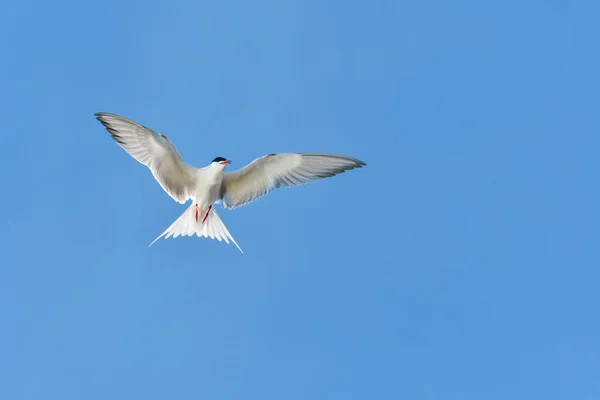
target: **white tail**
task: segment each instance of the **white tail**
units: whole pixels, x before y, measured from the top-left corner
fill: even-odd
[[[188,209],[176,220],[159,236],[149,245],[149,247],[162,237],[166,239],[171,237],[176,238],[179,236],[193,236],[194,234],[200,237],[208,237],[229,243],[229,238],[243,254],[242,250],[232,236],[218,214],[213,206],[204,220],[206,210],[199,209],[197,212],[195,203],[192,203]]]

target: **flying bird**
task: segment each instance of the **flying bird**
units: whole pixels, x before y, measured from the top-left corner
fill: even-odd
[[[161,238],[196,235],[234,243],[243,254],[243,252],[221,219],[213,204],[221,203],[224,209],[234,209],[254,201],[277,188],[297,186],[367,165],[363,161],[342,155],[319,153],[288,153],[270,154],[257,159],[240,170],[233,172],[223,172],[231,161],[223,157],[215,157],[208,166],[201,168],[193,167],[184,161],[173,144],[167,137],[131,120],[115,114],[100,112],[95,115],[121,147],[135,159],[149,168],[154,177],[165,191],[177,202],[184,204],[191,199],[192,203],[181,216],[150,244],[150,246]]]

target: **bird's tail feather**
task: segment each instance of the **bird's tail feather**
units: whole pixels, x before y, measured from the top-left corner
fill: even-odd
[[[243,254],[243,252],[219,216],[214,207],[210,209],[208,214],[205,219],[206,209],[197,209],[195,203],[192,203],[189,208],[149,245],[150,246],[163,237],[167,239],[171,237],[176,238],[179,236],[191,236],[196,235],[200,237],[209,237],[220,241],[223,240],[228,244],[230,239]]]

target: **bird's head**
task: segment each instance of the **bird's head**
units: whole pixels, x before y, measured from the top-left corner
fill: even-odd
[[[217,157],[212,161],[211,166],[218,167],[224,169],[225,169],[226,166],[232,162],[222,157]]]

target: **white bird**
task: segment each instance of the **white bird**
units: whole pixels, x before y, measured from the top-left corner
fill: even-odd
[[[219,216],[213,205],[220,202],[225,209],[233,209],[247,204],[278,188],[296,186],[367,165],[360,160],[340,155],[317,153],[292,153],[270,154],[255,160],[244,168],[231,173],[223,172],[230,161],[222,157],[217,157],[205,168],[197,168],[187,164],[167,137],[131,120],[114,114],[100,112],[95,115],[121,147],[135,159],[149,168],[155,178],[162,187],[173,199],[182,204],[191,199],[192,203],[180,217],[150,244],[150,246],[160,238],[197,235],[233,243],[243,252]]]

